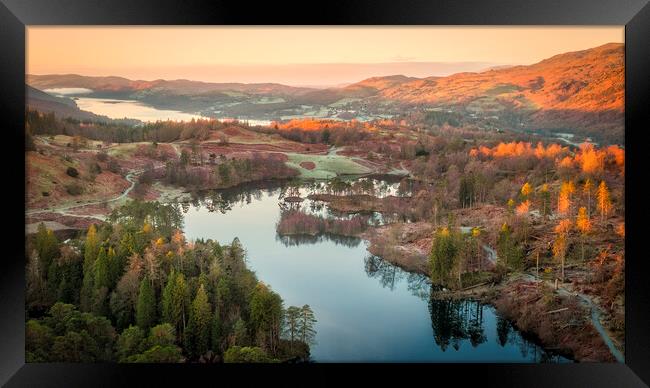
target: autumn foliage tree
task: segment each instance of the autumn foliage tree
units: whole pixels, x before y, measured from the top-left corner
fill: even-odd
[[[562,215],[567,215],[570,211],[572,203],[572,195],[575,190],[575,187],[572,181],[563,182],[560,188],[560,191],[558,195],[558,213]]]
[[[562,219],[559,223],[555,228],[556,237],[553,246],[553,252],[556,259],[560,261],[561,267],[561,279],[563,283],[565,279],[565,264],[566,254],[569,242],[568,240],[570,231],[573,225],[570,219]]]
[[[598,209],[601,215],[601,219],[603,222],[608,215],[612,207],[609,190],[605,182],[601,181],[597,190],[597,197]]]
[[[592,227],[591,221],[588,214],[586,207],[580,207],[578,213],[576,221],[576,227],[579,231],[581,235],[581,260],[585,261],[584,260],[585,249],[584,247],[585,243],[585,239],[588,233],[591,231]]]

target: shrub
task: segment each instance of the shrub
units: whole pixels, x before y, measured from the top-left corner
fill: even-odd
[[[73,167],[68,167],[66,171],[66,174],[71,177],[75,178],[79,176],[79,173],[77,169]]]
[[[247,347],[233,346],[228,349],[224,354],[224,363],[268,363],[273,362],[260,347]]]
[[[102,172],[101,168],[98,163],[91,163],[89,166],[89,172],[94,175],[100,174]]]
[[[72,184],[66,185],[66,190],[68,194],[76,196],[77,195],[79,195],[83,193],[83,188],[81,185],[74,183]]]
[[[110,172],[118,174],[122,171],[121,170],[120,165],[118,164],[116,160],[112,159],[108,162],[107,167],[107,168]]]

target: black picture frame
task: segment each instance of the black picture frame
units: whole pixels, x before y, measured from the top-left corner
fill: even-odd
[[[0,0],[0,114],[5,147],[1,153],[1,175],[10,180],[3,191],[6,203],[3,210],[5,248],[2,252],[0,278],[0,382],[9,386],[125,386],[182,383],[202,377],[210,384],[221,384],[226,377],[239,379],[238,386],[248,386],[253,379],[265,384],[277,380],[287,385],[327,384],[337,386],[346,382],[348,371],[362,378],[363,385],[424,378],[426,384],[440,384],[449,378],[457,384],[479,386],[640,387],[650,383],[650,306],[647,257],[642,254],[646,232],[643,221],[648,219],[649,208],[644,202],[645,164],[647,159],[642,150],[647,144],[650,84],[648,74],[650,70],[650,7],[645,0],[574,0],[406,1],[363,1],[327,3],[191,1]],[[243,366],[82,364],[25,364],[24,250],[18,241],[24,238],[24,229],[17,226],[25,216],[24,209],[16,205],[24,200],[24,163],[25,25],[151,25],[197,25],[220,24],[247,25],[437,25],[625,25],[625,80],[626,196],[626,241],[626,341],[625,364],[584,363],[567,365],[525,364],[389,364]]]

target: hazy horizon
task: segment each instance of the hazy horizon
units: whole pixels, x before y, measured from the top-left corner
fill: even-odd
[[[443,77],[462,72],[481,72],[497,66],[513,66],[509,64],[476,62],[394,62],[373,64],[365,63],[316,64],[280,65],[243,65],[239,66],[215,65],[207,67],[201,71],[215,75],[209,80],[203,79],[187,78],[184,74],[193,74],[188,68],[196,71],[200,67],[177,68],[166,77],[155,77],[147,76],[146,70],[142,70],[142,77],[129,77],[112,73],[73,72],[63,73],[28,73],[27,75],[43,76],[48,75],[76,75],[92,77],[119,77],[137,81],[153,81],[162,79],[168,81],[185,80],[212,83],[232,83],[255,84],[277,83],[289,86],[321,88],[332,87],[341,87],[374,77],[403,76],[420,78],[433,77]],[[314,74],[321,74],[321,82],[317,84],[310,83]],[[349,79],[344,80],[339,76],[344,73]],[[284,78],[288,82],[281,82]],[[244,74],[239,76],[234,73]],[[269,79],[281,80],[274,81]]]
[[[77,74],[87,76],[117,76],[133,80],[184,79],[195,81],[225,83],[272,83],[308,87],[331,87],[357,82],[367,78],[394,75],[413,77],[447,76],[455,73],[482,71],[494,66],[513,65],[527,65],[564,52],[583,50],[609,43],[623,43],[624,27],[389,27],[185,27],[181,26],[159,27],[53,27],[29,26],[27,30],[26,48],[27,52],[26,73],[35,75],[56,74]]]

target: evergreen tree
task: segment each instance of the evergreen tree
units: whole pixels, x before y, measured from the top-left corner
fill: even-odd
[[[224,333],[223,322],[218,309],[215,309],[212,317],[211,336],[211,349],[215,352],[219,353],[222,351],[221,346],[222,346]]]
[[[232,340],[231,342],[232,346],[244,346],[248,345],[248,333],[247,329],[246,324],[242,318],[238,318],[233,327]]]
[[[94,266],[95,274],[94,285],[97,290],[103,287],[108,288],[110,284],[109,277],[109,266],[107,253],[105,248],[101,247],[98,254],[97,259]]]
[[[301,315],[301,309],[295,306],[291,306],[286,309],[285,315],[285,329],[286,333],[289,337],[291,349],[293,349],[293,344],[295,339],[298,335],[299,322]]]
[[[47,229],[42,221],[38,226],[37,232],[35,238],[35,248],[39,258],[41,271],[43,271],[43,275],[45,276],[53,261],[59,254],[59,243],[52,230]]]
[[[172,271],[169,277],[168,282],[163,292],[163,317],[165,321],[172,324],[176,328],[179,338],[183,338],[185,329],[187,324],[187,316],[189,304],[189,291],[183,274]]]
[[[144,337],[144,332],[139,326],[131,326],[124,330],[117,340],[116,351],[117,358],[119,362],[126,362],[128,357],[142,352],[145,338]]]
[[[94,265],[97,258],[99,247],[99,242],[95,225],[93,223],[89,228],[86,237],[84,248],[83,279],[80,300],[80,307],[82,311],[90,311],[92,306],[95,286],[94,285],[95,274]]]
[[[313,344],[316,333],[314,326],[317,321],[314,314],[309,305],[303,305],[300,309],[300,317],[299,321],[298,330],[300,334],[301,341],[307,344]]]
[[[208,351],[210,345],[211,323],[211,307],[208,301],[208,297],[202,284],[198,290],[190,311],[188,326],[185,334],[186,348],[191,356],[198,357]]]
[[[279,339],[282,315],[282,300],[279,295],[274,292],[261,282],[255,288],[250,302],[252,331],[255,333],[258,345],[269,351],[270,353],[275,354],[276,349]]]
[[[447,284],[450,278],[451,273],[457,263],[459,248],[457,233],[451,233],[448,227],[444,227],[435,234],[430,257],[431,275],[432,280],[440,284]]]
[[[149,329],[156,321],[156,302],[155,293],[150,283],[149,279],[145,276],[140,283],[139,293],[136,308],[136,324],[145,331]]]

